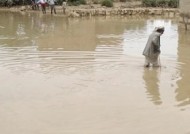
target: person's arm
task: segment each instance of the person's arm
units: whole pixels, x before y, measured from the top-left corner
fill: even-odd
[[[155,53],[160,52],[160,37],[158,36],[154,36],[154,37],[152,41],[154,49],[154,51]]]

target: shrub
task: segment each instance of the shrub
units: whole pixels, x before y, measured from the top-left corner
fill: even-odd
[[[142,2],[144,6],[149,7],[156,7],[156,0],[143,0]]]
[[[7,0],[0,0],[0,6],[5,6]]]
[[[143,6],[150,7],[166,7],[177,8],[178,6],[179,0],[142,0],[142,2]]]
[[[99,1],[97,0],[93,0],[93,4],[99,4]]]
[[[127,2],[127,0],[120,0],[120,2]]]
[[[87,1],[86,3],[86,0],[80,0],[80,4],[86,5]]]
[[[170,1],[166,0],[157,0],[157,6],[160,7],[168,7],[168,2]]]
[[[56,4],[58,5],[62,5],[62,4],[64,0],[56,0]]]
[[[85,5],[86,4],[86,0],[69,0],[68,3],[69,6],[77,6],[81,4]]]
[[[179,0],[170,0],[168,4],[168,6],[173,8],[177,8],[179,3]]]
[[[113,1],[111,0],[103,0],[101,4],[103,6],[109,7],[113,7]]]
[[[79,6],[80,5],[80,1],[75,1],[70,4],[74,6]]]

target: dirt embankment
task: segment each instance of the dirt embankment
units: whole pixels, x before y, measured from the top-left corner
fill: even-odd
[[[103,7],[99,4],[90,4],[78,6],[67,6],[66,13],[67,14],[63,14],[63,11],[61,6],[56,6],[57,15],[61,15],[71,17],[93,16],[101,16],[120,15],[126,16],[131,15],[162,15],[170,17],[175,17],[179,15],[179,9],[175,8],[174,9],[168,8],[149,8],[141,7],[141,3],[137,2],[129,2],[131,3],[123,2],[114,2],[114,6],[111,8]],[[28,6],[19,6],[8,8],[0,8],[0,10],[3,10],[17,12],[17,11],[22,12],[41,12],[41,10],[33,10],[31,5],[26,5]],[[50,13],[50,7],[48,7],[46,8],[47,14]]]

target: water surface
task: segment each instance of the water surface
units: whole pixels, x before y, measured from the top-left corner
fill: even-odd
[[[190,133],[189,124],[190,97],[189,78],[190,58],[189,54],[190,50],[190,45],[189,33],[178,27],[178,21],[171,18],[115,17],[103,17],[72,19],[34,13],[28,13],[24,14],[7,12],[0,12],[0,88],[0,133],[5,134],[94,134],[140,134],[138,133],[147,134],[186,134]],[[165,32],[161,39],[161,54],[160,59],[162,67],[145,69],[143,66],[144,60],[142,53],[149,35],[155,26],[165,25]]]

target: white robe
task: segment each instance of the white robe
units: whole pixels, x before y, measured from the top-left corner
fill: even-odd
[[[148,59],[148,62],[153,64],[153,63],[157,62],[160,52],[160,39],[161,33],[157,32],[158,31],[153,31],[153,32],[149,37],[146,45],[144,49],[143,54],[146,58],[147,61]]]

